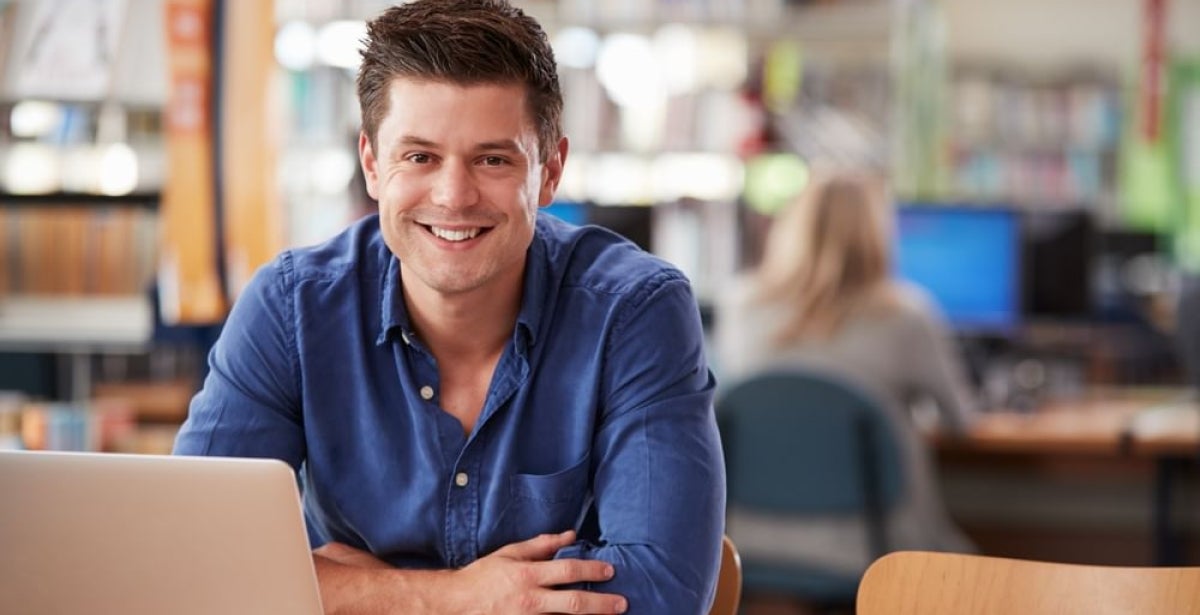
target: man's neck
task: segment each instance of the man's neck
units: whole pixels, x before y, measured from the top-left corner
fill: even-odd
[[[494,289],[484,289],[451,295],[446,295],[434,292],[411,292],[406,287],[404,294],[412,324],[423,343],[427,345],[440,362],[451,360],[470,360],[498,356],[511,336],[520,307],[522,288],[519,283],[498,292]]]

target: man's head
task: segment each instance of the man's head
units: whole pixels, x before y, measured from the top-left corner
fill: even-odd
[[[561,136],[560,120],[562,103],[553,58],[545,36],[537,23],[502,0],[420,0],[388,10],[368,26],[369,37],[358,82],[364,120],[358,149],[367,192],[379,202],[380,226],[384,241],[399,260],[405,297],[413,304],[448,299],[510,304],[519,299],[526,254],[535,234],[538,208],[553,202],[568,150],[567,138]]]
[[[363,129],[374,148],[378,149],[377,136],[379,126],[389,109],[388,88],[396,77],[443,82],[459,85],[520,84],[525,87],[529,113],[537,131],[540,162],[545,162],[556,149],[561,136],[562,97],[552,50],[545,33],[536,21],[504,0],[418,0],[407,4],[390,8],[368,24],[368,35],[357,79],[357,91],[361,109]]]

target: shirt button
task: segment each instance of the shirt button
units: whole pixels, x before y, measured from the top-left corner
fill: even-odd
[[[434,392],[431,386],[426,385],[426,386],[421,387],[420,392],[421,397],[425,400],[429,400],[433,398]]]
[[[403,342],[407,345],[411,345],[411,342],[407,332],[402,330],[401,333],[401,337]]]
[[[463,472],[460,472],[456,474],[454,481],[458,487],[465,487],[469,482],[469,477],[467,473]]]

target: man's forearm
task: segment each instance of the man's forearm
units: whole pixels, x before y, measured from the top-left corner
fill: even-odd
[[[569,613],[611,615],[625,612],[628,605],[623,596],[559,588],[576,583],[609,581],[615,574],[613,566],[603,562],[576,560],[549,560],[553,554],[575,540],[574,531],[557,534],[546,534],[518,543],[507,545],[460,570],[398,570],[369,553],[336,543],[328,544],[314,551],[313,559],[325,613],[350,614],[402,613],[415,615],[452,613],[466,615],[521,615],[547,613]]]
[[[439,584],[439,577],[449,573],[442,571],[399,570],[367,554],[360,552],[359,562],[351,563],[345,558],[336,559],[314,552],[313,560],[324,610],[327,614],[350,615],[388,614],[397,612],[398,605],[402,605],[405,613],[419,614],[436,612],[428,602],[426,592]]]
[[[698,615],[707,613],[712,597],[711,590],[714,583],[700,576],[693,563],[712,558],[698,555],[685,557],[670,556],[660,548],[645,544],[609,544],[602,547],[578,543],[559,552],[561,557],[577,558],[611,563],[619,572],[611,581],[592,585],[593,590],[623,595],[629,600],[629,614],[657,614],[662,613]]]

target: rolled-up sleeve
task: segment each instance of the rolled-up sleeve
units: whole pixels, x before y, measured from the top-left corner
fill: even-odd
[[[291,261],[286,253],[256,273],[235,304],[209,357],[210,370],[201,390],[192,400],[187,417],[175,441],[174,454],[278,458],[298,469],[305,456],[304,435],[297,384],[298,372],[295,343],[293,294],[288,290]]]
[[[595,590],[621,594],[629,600],[629,613],[707,614],[715,589],[724,524],[725,486],[723,460],[712,407],[715,382],[706,363],[698,311],[686,279],[676,276],[658,281],[629,299],[614,325],[606,355],[602,417],[593,446],[594,481],[593,489],[600,530],[600,544],[580,543],[560,552],[557,556],[604,560],[615,564],[614,580],[591,585]]]

